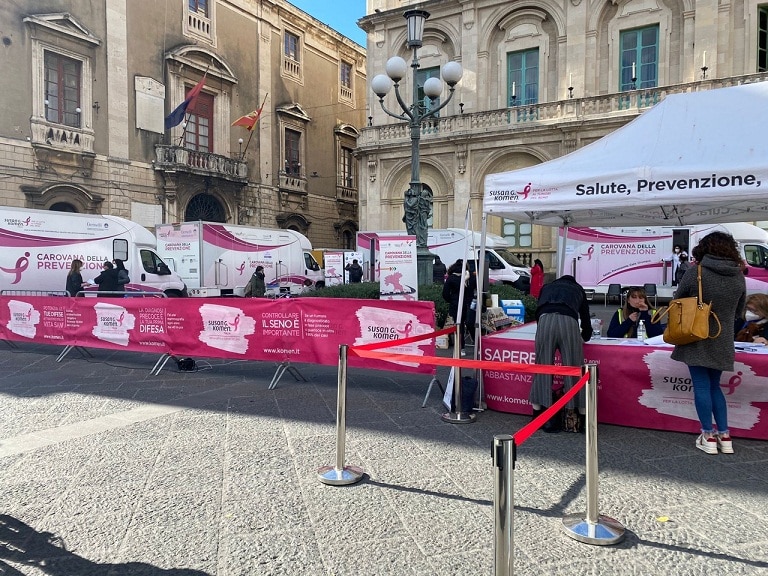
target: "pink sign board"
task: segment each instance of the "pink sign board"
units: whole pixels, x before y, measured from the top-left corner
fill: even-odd
[[[266,299],[254,298],[212,298],[164,299],[118,298],[16,297],[0,296],[0,339],[97,348],[121,349],[184,356],[231,358],[267,361],[290,361],[331,365],[337,364],[340,344],[355,345],[401,339],[434,332],[434,303],[418,302],[313,298]],[[398,362],[350,357],[350,366],[434,374],[435,366],[402,361]],[[385,349],[394,353],[422,356],[434,356],[434,338],[395,346]]]

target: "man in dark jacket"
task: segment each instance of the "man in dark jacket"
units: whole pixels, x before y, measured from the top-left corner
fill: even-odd
[[[256,267],[249,284],[248,290],[246,292],[246,296],[255,297],[264,297],[266,293],[266,288],[264,267],[260,265]]]
[[[433,267],[433,283],[440,284],[444,284],[447,271],[446,265],[442,261],[439,256],[436,255],[434,260]]]
[[[555,352],[559,350],[563,366],[583,366],[583,343],[590,340],[592,332],[589,308],[584,289],[578,284],[573,276],[565,275],[544,286],[539,297],[536,312],[537,327],[535,344],[536,364],[554,365]],[[533,408],[534,418],[552,404],[552,375],[535,374],[529,398]],[[560,423],[554,416],[541,428],[546,432],[556,432],[560,430]],[[577,396],[579,412],[585,414],[585,396],[582,390]],[[576,403],[573,398],[567,405],[570,418],[575,418]],[[577,377],[564,377],[566,391],[577,382]]]
[[[363,270],[359,263],[357,259],[353,259],[352,263],[346,265],[345,269],[349,274],[349,283],[360,283],[362,279],[363,275]]]

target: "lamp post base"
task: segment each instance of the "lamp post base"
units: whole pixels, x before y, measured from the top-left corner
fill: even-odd
[[[430,285],[433,283],[433,268],[435,255],[429,251],[428,247],[417,247],[417,272],[418,284],[419,286]]]

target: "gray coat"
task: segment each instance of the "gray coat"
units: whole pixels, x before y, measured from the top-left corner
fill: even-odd
[[[734,261],[707,255],[701,261],[702,273],[702,298],[705,303],[712,302],[712,310],[716,313],[722,327],[719,337],[700,341],[685,345],[676,345],[671,358],[683,362],[689,366],[700,366],[723,371],[733,371],[735,355],[734,342],[734,326],[736,317],[742,317],[746,298],[746,283],[741,267]],[[676,298],[694,296],[698,294],[697,272],[698,266],[691,266],[684,275],[675,294]],[[716,322],[710,317],[710,333],[714,334],[717,329]]]

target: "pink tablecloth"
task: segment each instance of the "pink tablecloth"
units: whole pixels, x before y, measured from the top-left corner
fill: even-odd
[[[700,428],[693,401],[693,391],[687,366],[670,358],[672,348],[665,346],[654,347],[629,341],[604,339],[584,344],[585,362],[598,363],[598,422],[644,428],[696,433]],[[728,404],[729,426],[734,436],[768,440],[768,354],[737,352],[734,372],[724,373],[721,380]],[[504,412],[531,414],[528,398],[533,375],[491,370],[483,371],[485,398],[488,408]],[[534,329],[528,325],[499,334],[482,338],[481,360],[526,363],[535,363],[534,344]]]

